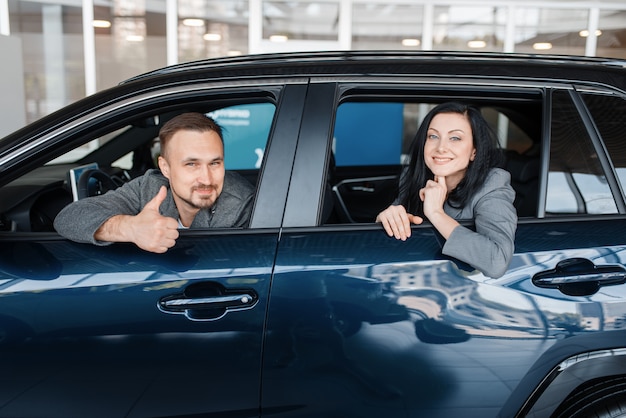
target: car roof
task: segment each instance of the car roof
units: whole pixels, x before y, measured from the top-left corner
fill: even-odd
[[[170,81],[194,78],[210,79],[252,77],[350,76],[376,75],[421,76],[430,74],[440,76],[444,75],[469,76],[542,78],[566,81],[584,81],[610,85],[626,91],[626,60],[610,58],[558,55],[474,52],[426,51],[330,51],[326,52],[300,52],[248,55],[208,59],[169,66],[130,78],[119,84],[157,83],[165,77]]]
[[[305,79],[314,77],[330,79],[376,77],[405,79],[415,77],[426,79],[436,83],[438,79],[479,79],[488,82],[493,79],[521,81],[526,80],[542,84],[552,82],[579,83],[606,88],[617,89],[626,95],[626,60],[608,58],[507,53],[431,51],[352,51],[300,52],[248,55],[207,59],[169,66],[129,78],[118,85],[101,91],[70,104],[0,139],[0,154],[4,154],[20,144],[28,136],[39,135],[72,118],[77,118],[92,111],[94,106],[99,106],[142,92],[200,82],[238,81],[247,80],[253,83],[269,80]]]

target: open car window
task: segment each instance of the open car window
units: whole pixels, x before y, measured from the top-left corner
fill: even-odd
[[[360,101],[342,103],[337,110],[328,178],[333,204],[333,213],[326,217],[326,223],[372,223],[379,212],[392,203],[397,194],[398,180],[407,156],[408,149],[421,122],[430,109],[437,104],[433,101],[398,102]],[[534,120],[538,126],[541,122],[541,101],[529,101],[524,103],[478,103],[484,116],[498,135],[507,164],[506,168],[511,172],[513,185],[519,192],[519,200],[515,202],[521,216],[533,216],[536,212],[539,171],[539,157],[540,129],[523,124],[528,120]]]
[[[0,230],[27,232],[53,232],[53,220],[62,208],[77,198],[75,185],[81,172],[89,168],[96,168],[106,174],[113,182],[107,189],[118,187],[153,168],[158,168],[157,159],[160,152],[158,133],[161,126],[174,115],[185,110],[145,115],[120,126],[111,125],[110,130],[102,129],[90,140],[75,147],[18,178],[0,189]],[[206,114],[213,117],[223,128],[225,151],[225,169],[238,172],[256,186],[275,112],[275,104],[258,102],[207,109]],[[97,194],[103,192],[98,178],[89,178],[87,192]],[[200,111],[196,106],[195,111]]]

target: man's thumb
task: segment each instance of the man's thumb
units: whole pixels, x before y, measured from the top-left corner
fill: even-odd
[[[161,186],[158,193],[155,196],[151,201],[147,203],[144,209],[148,208],[148,209],[157,211],[158,212],[161,204],[164,200],[167,195],[167,190],[165,186]]]

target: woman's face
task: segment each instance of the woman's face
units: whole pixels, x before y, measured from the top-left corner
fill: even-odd
[[[466,116],[456,113],[439,113],[432,120],[429,127],[424,147],[424,155],[425,163],[436,177],[445,177],[448,190],[452,190],[463,179],[470,161],[474,160],[476,152],[474,145],[472,130],[469,121]]]

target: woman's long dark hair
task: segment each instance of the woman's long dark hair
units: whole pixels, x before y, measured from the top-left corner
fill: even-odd
[[[412,214],[423,214],[423,203],[419,196],[419,190],[425,186],[427,180],[434,179],[434,174],[426,165],[424,159],[424,147],[429,127],[434,116],[441,113],[456,113],[467,117],[472,130],[473,142],[476,152],[474,160],[470,162],[464,177],[454,190],[448,194],[448,203],[455,207],[464,207],[473,195],[483,184],[490,169],[499,166],[502,160],[502,155],[497,137],[477,108],[466,104],[455,102],[446,102],[434,107],[424,118],[409,149],[409,158],[408,165],[401,177],[399,188],[399,202]]]

